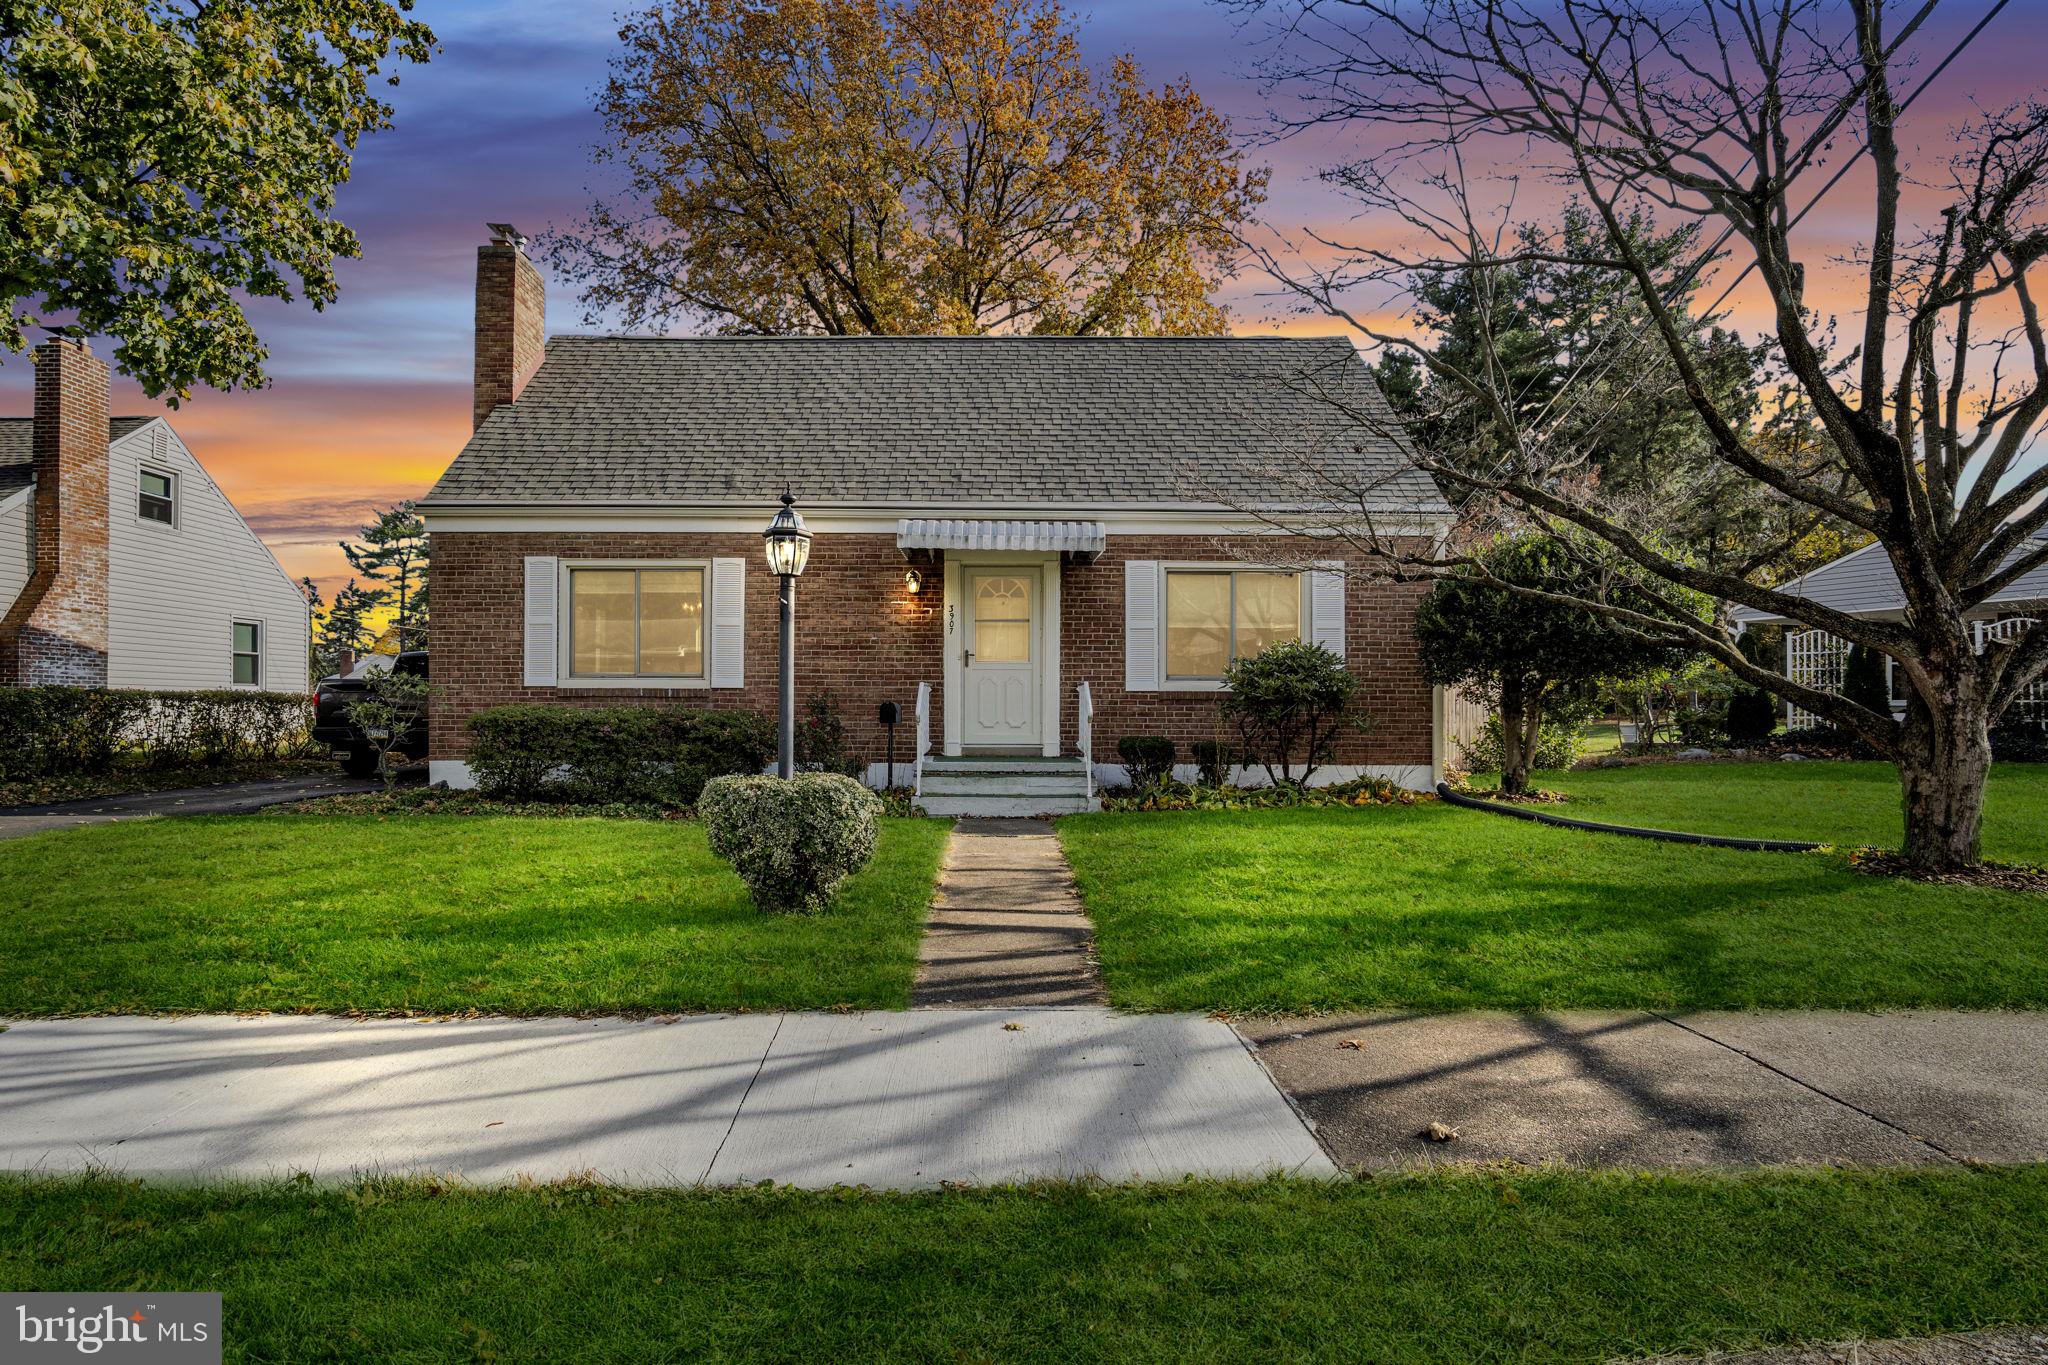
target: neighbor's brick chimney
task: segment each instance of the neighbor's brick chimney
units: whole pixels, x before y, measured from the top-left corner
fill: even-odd
[[[515,401],[543,359],[545,339],[545,289],[539,272],[523,252],[524,238],[507,225],[492,225],[493,241],[478,248],[475,305],[474,426],[480,426],[495,407]]]
[[[33,560],[30,580],[0,623],[0,683],[105,687],[108,677],[109,370],[84,341],[58,336],[36,348],[33,433]]]

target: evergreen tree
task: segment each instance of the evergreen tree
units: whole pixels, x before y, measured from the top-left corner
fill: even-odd
[[[339,542],[352,568],[379,585],[386,585],[395,605],[401,650],[425,648],[427,639],[426,585],[430,556],[430,546],[423,520],[409,499],[381,512],[375,521],[359,529],[360,543]]]
[[[1889,715],[1892,710],[1884,654],[1861,645],[1853,645],[1845,663],[1841,693],[1844,698],[1879,715]]]
[[[352,578],[337,594],[333,604],[319,621],[316,638],[315,667],[323,677],[339,671],[343,654],[354,656],[367,652],[379,633],[373,620],[390,602],[390,592],[380,588],[362,588]]]

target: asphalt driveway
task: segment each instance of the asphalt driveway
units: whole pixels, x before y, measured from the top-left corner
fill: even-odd
[[[338,771],[307,776],[255,780],[200,787],[137,793],[50,804],[0,808],[0,840],[77,826],[159,816],[239,814],[307,798],[376,790],[377,780],[351,778]]]

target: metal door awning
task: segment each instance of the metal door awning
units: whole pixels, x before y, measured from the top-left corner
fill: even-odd
[[[907,556],[914,551],[972,550],[1060,552],[1089,563],[1101,555],[1107,540],[1103,523],[1074,521],[903,519],[898,522],[897,546]]]

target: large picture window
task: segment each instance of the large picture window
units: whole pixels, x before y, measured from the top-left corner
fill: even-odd
[[[698,567],[574,567],[569,570],[570,673],[582,677],[622,677],[701,678],[705,675],[704,628],[705,569]]]
[[[1301,639],[1302,601],[1300,576],[1289,572],[1204,570],[1167,570],[1165,601],[1166,674],[1169,679],[1219,680],[1232,660],[1257,654],[1277,642]]]

